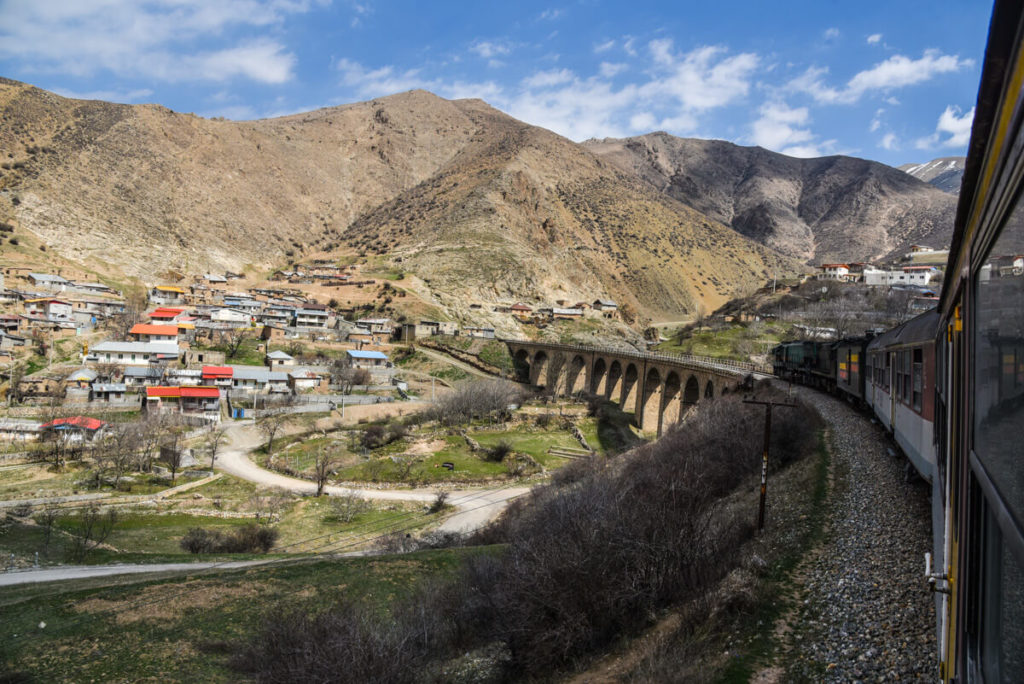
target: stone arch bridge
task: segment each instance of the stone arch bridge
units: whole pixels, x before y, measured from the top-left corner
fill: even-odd
[[[623,411],[633,413],[635,423],[640,429],[661,434],[669,426],[679,420],[691,405],[735,390],[749,374],[765,372],[763,368],[751,363],[695,357],[667,355],[575,345],[511,340],[503,340],[510,350],[518,380],[539,389],[545,389],[555,395],[570,395],[586,392],[602,396],[619,404]]]

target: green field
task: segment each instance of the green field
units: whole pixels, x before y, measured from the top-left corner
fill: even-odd
[[[346,596],[384,608],[407,595],[423,580],[450,575],[465,555],[489,551],[474,548],[437,551],[423,551],[401,556],[304,561],[268,567],[157,580],[100,578],[76,583],[55,583],[0,589],[0,681],[100,681],[227,682],[244,678],[228,666],[235,644],[254,632],[267,611],[276,605],[316,610]]]

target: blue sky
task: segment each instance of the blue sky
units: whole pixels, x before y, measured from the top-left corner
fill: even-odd
[[[686,137],[719,138],[799,156],[850,154],[894,164],[965,153],[991,8],[984,0],[813,1],[619,2],[584,0],[561,2],[425,2],[358,0],[0,0],[0,74],[69,96],[133,103],[156,102],[177,111],[239,119],[270,117],[423,88],[448,98],[479,97],[513,116],[577,140],[634,135],[659,130]]]

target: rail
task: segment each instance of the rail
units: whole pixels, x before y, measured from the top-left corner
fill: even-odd
[[[657,361],[678,364],[686,367],[705,370],[726,371],[741,374],[751,373],[772,374],[772,369],[770,365],[735,360],[693,355],[644,352],[632,350],[622,350],[571,344],[539,342],[526,340],[500,339],[504,344],[514,344],[556,351],[602,354],[611,354],[636,360]]]

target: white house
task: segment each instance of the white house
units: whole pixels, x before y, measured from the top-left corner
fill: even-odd
[[[388,358],[384,353],[377,351],[347,350],[345,361],[348,368],[356,368],[371,369],[385,367],[388,362]]]
[[[934,275],[938,272],[936,268],[929,266],[906,266],[899,269],[889,270],[883,270],[868,266],[863,270],[863,280],[866,285],[871,286],[909,285],[922,286],[928,285]]]
[[[849,279],[850,271],[848,264],[822,264],[819,268],[822,272],[818,274],[817,279],[822,280],[834,280],[846,282]]]
[[[90,352],[90,359],[103,363],[113,363],[121,365],[135,365],[142,366],[161,361],[176,361],[179,356],[179,348],[176,343],[156,342],[126,342],[108,341],[97,344]]]
[[[178,339],[178,335],[179,329],[177,325],[171,325],[149,324],[140,323],[133,326],[129,332],[129,336],[139,341],[148,342],[155,342],[176,343]]]
[[[178,304],[183,302],[186,293],[184,289],[176,286],[155,286],[150,290],[149,297],[150,301],[156,304]]]
[[[295,327],[316,327],[320,328],[328,326],[329,313],[325,310],[302,308],[295,310]]]
[[[211,320],[215,322],[230,323],[248,323],[252,320],[249,313],[240,310],[227,308],[222,308],[215,311],[211,314]]]

